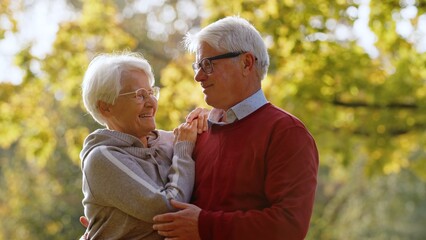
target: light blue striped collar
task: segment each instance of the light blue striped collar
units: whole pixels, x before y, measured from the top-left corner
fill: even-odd
[[[241,120],[255,111],[267,103],[266,97],[261,89],[249,97],[232,107],[226,112],[226,122],[219,122],[224,114],[224,110],[217,109],[213,109],[210,113],[208,118],[210,123],[215,124],[223,125],[231,123],[237,120]]]

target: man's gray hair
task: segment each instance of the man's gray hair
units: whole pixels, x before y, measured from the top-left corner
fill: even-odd
[[[267,73],[269,65],[269,57],[266,46],[260,34],[253,25],[243,18],[236,16],[232,16],[221,19],[205,27],[199,32],[195,34],[187,34],[184,39],[184,43],[186,48],[189,52],[196,53],[202,42],[205,42],[218,51],[231,52],[251,52],[257,58],[256,65],[255,65],[258,72],[259,79],[264,79]]]
[[[112,104],[115,100],[122,88],[123,74],[133,70],[138,70],[142,71],[147,75],[150,85],[153,86],[155,81],[150,65],[146,59],[139,53],[129,52],[121,52],[123,53],[102,54],[98,55],[92,60],[87,69],[82,84],[82,96],[85,107],[95,120],[102,125],[106,126],[106,122],[98,108],[98,102],[101,101]]]

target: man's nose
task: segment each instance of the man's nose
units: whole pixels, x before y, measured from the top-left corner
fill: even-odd
[[[207,74],[200,68],[195,74],[194,76],[194,80],[198,82],[202,82],[206,80],[207,78]]]

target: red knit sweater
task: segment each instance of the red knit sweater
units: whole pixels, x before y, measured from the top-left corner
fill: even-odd
[[[225,126],[214,125],[206,132],[199,136],[194,153],[196,168],[195,185],[192,202],[203,209],[199,217],[199,230],[201,239],[230,239],[243,240],[303,239],[307,233],[312,212],[317,181],[318,161],[318,154],[314,140],[302,123],[297,118],[282,110],[268,103],[245,118]]]

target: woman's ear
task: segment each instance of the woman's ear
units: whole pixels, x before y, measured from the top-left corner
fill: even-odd
[[[111,104],[107,103],[103,101],[99,100],[97,104],[99,111],[102,115],[106,117],[107,116],[109,115],[111,111],[110,110]]]

